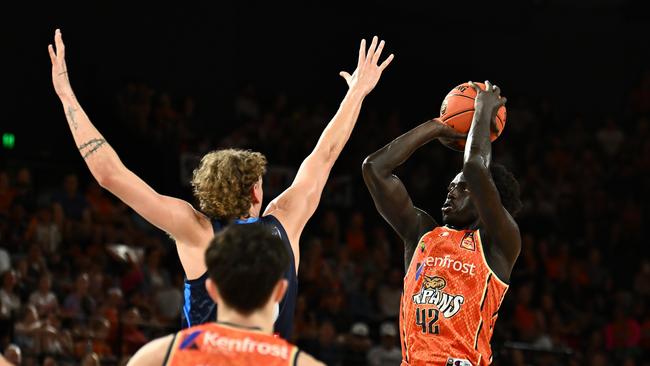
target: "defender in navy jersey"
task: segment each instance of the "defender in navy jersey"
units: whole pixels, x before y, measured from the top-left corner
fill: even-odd
[[[286,249],[286,245],[265,225],[230,225],[216,234],[205,254],[208,273],[204,286],[211,299],[217,304],[218,322],[208,322],[187,328],[150,342],[129,359],[128,366],[211,366],[234,365],[295,366],[325,366],[286,340],[274,336],[274,310],[283,297],[289,285],[283,277],[291,262],[290,254]]]
[[[376,85],[383,71],[393,59],[392,55],[378,65],[384,44],[374,37],[370,47],[366,48],[365,40],[361,40],[356,71],[352,74],[341,72],[349,88],[336,114],[325,128],[314,149],[301,165],[290,187],[277,197],[262,211],[263,192],[262,179],[266,169],[266,158],[258,152],[230,149],[214,151],[205,155],[193,176],[192,183],[194,194],[200,205],[200,211],[184,200],[159,194],[126,167],[112,148],[91,122],[76,98],[69,82],[61,31],[57,30],[54,37],[56,49],[50,45],[49,50],[52,66],[52,78],[55,91],[60,99],[76,145],[92,174],[101,186],[115,195],[149,222],[168,233],[175,239],[177,251],[187,279],[186,283],[185,326],[213,320],[214,307],[205,295],[198,289],[205,278],[206,268],[204,253],[214,235],[213,219],[223,222],[261,218],[262,222],[268,221],[284,235],[283,239],[291,248],[294,261],[290,277],[295,278],[282,303],[276,327],[284,337],[290,338],[297,282],[295,276],[300,260],[299,241],[303,228],[315,211],[331,169],[347,141],[355,125],[364,99]]]
[[[290,257],[289,268],[285,271],[283,276],[289,283],[283,299],[276,308],[275,317],[274,332],[287,340],[290,337],[293,325],[293,317],[297,295],[298,281],[296,274],[295,261],[291,247],[286,232],[279,221],[272,214],[261,218],[252,218],[244,220],[235,220],[231,225],[263,225],[275,236],[281,239]],[[205,282],[208,278],[207,270],[200,278],[193,280],[185,280],[184,296],[185,300],[182,315],[182,329],[199,324],[214,322],[217,318],[217,307],[206,289]],[[215,234],[224,228],[224,223],[214,219],[213,226]]]

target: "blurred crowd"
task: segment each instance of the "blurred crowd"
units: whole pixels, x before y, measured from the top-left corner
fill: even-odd
[[[512,276],[509,292],[502,307],[493,337],[494,365],[649,365],[646,359],[650,352],[650,262],[644,242],[650,214],[650,72],[645,72],[629,92],[623,108],[608,115],[578,114],[558,100],[509,96],[508,122],[503,136],[494,143],[493,158],[513,171],[521,184],[524,209],[518,218],[524,244]],[[6,359],[21,365],[119,365],[148,340],[179,329],[183,275],[172,241],[98,186],[80,163],[68,171],[16,159],[0,167],[0,345]],[[402,244],[374,210],[359,173],[363,158],[418,123],[404,119],[397,106],[387,111],[365,107],[353,136],[336,165],[318,211],[302,236],[299,290],[293,342],[329,365],[398,365],[401,358],[397,321],[404,269]],[[114,116],[127,133],[109,141],[132,169],[146,177],[155,176],[154,189],[193,201],[187,183],[195,160],[210,150],[223,147],[250,148],[264,153],[271,164],[265,182],[266,202],[285,187],[303,158],[309,153],[337,106],[293,101],[287,94],[264,94],[251,85],[244,87],[232,101],[230,110],[216,112],[190,96],[178,95],[141,83],[130,83],[117,94]],[[461,156],[434,142],[414,155],[398,172],[417,205],[438,216],[448,182],[461,167]],[[71,139],[59,149],[74,149]],[[143,151],[157,152],[154,160]]]

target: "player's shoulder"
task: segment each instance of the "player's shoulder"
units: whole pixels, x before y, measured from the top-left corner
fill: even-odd
[[[479,234],[482,242],[487,247],[491,247],[491,249],[499,250],[504,252],[515,252],[518,254],[521,249],[522,241],[520,229],[517,223],[511,218],[511,225],[509,225],[507,232],[500,231],[495,233],[487,228],[482,227],[476,230]]]
[[[431,231],[436,228],[440,226],[438,222],[426,211],[415,206],[416,214],[416,222],[413,223],[417,228],[420,238],[424,234]]]
[[[168,236],[178,244],[186,245],[192,247],[199,247],[206,246],[214,235],[213,222],[208,216],[195,208],[189,202],[184,202],[192,212],[191,216],[194,224],[188,226],[184,234],[177,237],[168,232],[167,231]]]
[[[171,334],[166,336],[156,339],[148,343],[139,350],[132,356],[127,365],[128,366],[137,366],[162,365],[164,362],[170,348],[176,337],[176,334]]]
[[[271,230],[272,234],[277,236],[281,239],[288,242],[289,240],[286,230],[280,220],[272,214],[268,214],[260,218],[260,223],[266,226]]]
[[[312,356],[304,352],[299,352],[296,360],[295,365],[300,366],[325,366],[325,364],[317,360]]]

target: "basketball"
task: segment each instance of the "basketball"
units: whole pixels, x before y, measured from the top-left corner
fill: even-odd
[[[468,83],[464,83],[452,89],[447,95],[443,101],[440,110],[440,120],[461,133],[468,133],[473,119],[475,99],[477,93]],[[506,108],[503,106],[498,109],[496,119],[496,131],[492,130],[490,138],[492,142],[497,139],[505,127],[506,117]],[[465,147],[465,140],[454,140],[440,139],[445,146],[455,150],[463,151]],[[481,89],[485,90],[485,84],[475,82]]]

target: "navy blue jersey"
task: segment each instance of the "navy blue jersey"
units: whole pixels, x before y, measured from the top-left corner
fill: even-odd
[[[273,215],[268,215],[261,218],[252,218],[245,220],[236,220],[233,224],[262,224],[269,227],[275,235],[281,238],[290,256],[290,265],[285,274],[288,285],[287,291],[279,305],[277,317],[273,330],[285,339],[291,339],[298,285],[296,273],[294,254],[285,230],[279,221]],[[200,324],[217,321],[216,305],[210,297],[205,288],[205,280],[209,277],[207,272],[200,277],[192,280],[185,279],[184,288],[184,305],[181,317],[183,329]],[[213,225],[215,233],[222,229],[224,225],[218,221],[214,221]]]

